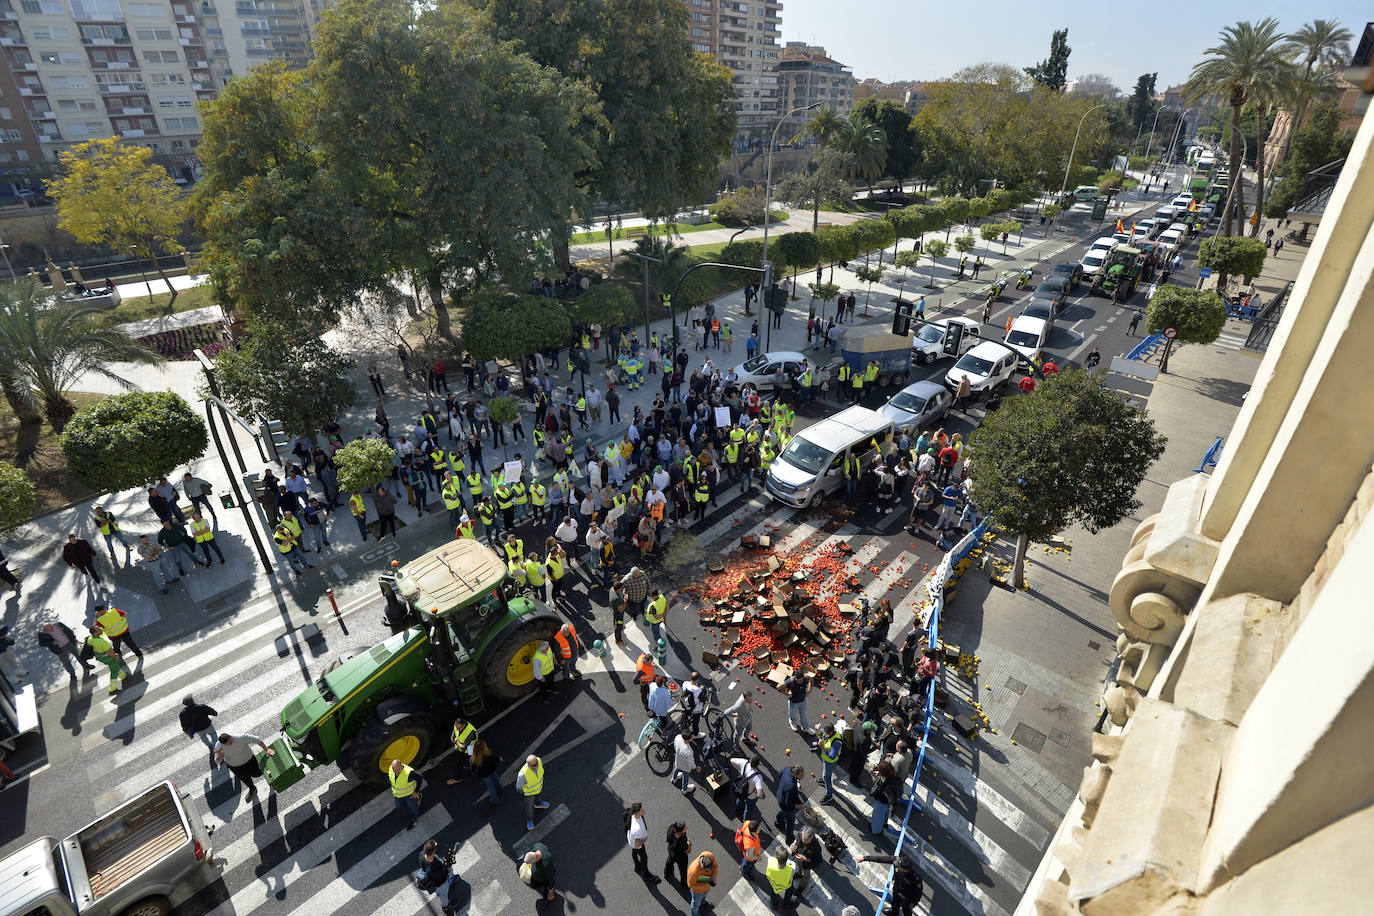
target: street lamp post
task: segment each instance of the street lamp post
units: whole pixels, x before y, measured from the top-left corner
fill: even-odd
[[[789,111],[779,120],[770,137],[766,171],[765,202],[762,247],[762,261],[766,262],[767,258],[771,209],[771,168],[772,156],[777,134],[783,123],[794,114],[819,107],[821,103],[817,102],[810,105],[796,107]]]
[[[1237,181],[1229,188],[1214,236],[1214,241],[1219,235],[1221,227],[1227,219],[1236,187],[1244,181],[1244,168],[1245,160],[1248,155],[1248,139],[1242,131],[1241,136],[1243,147],[1240,165],[1237,171]],[[1241,219],[1240,236],[1245,236],[1245,222],[1243,213]]]
[[[1076,152],[1076,146],[1082,127],[1087,115],[1098,108],[1104,107],[1106,103],[1101,103],[1085,111],[1076,130],[1074,139],[1066,168],[1060,195],[1058,200],[1062,200],[1066,191],[1069,174],[1071,170],[1074,156]]]
[[[1186,118],[1189,112],[1195,111],[1202,106],[1191,106],[1183,111],[1176,124],[1170,142],[1168,161],[1172,164],[1174,153],[1179,135],[1182,128],[1186,121]]]
[[[644,315],[645,327],[645,344],[647,345],[651,335],[650,328],[649,283],[649,261],[663,265],[663,259],[655,258],[632,250],[627,253],[641,259],[644,267],[643,282]],[[609,364],[609,350],[608,351],[608,366]],[[609,334],[607,344],[609,348]]]

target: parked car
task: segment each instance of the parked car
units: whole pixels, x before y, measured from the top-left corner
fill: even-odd
[[[1053,302],[1057,310],[1062,309],[1067,297],[1069,283],[1066,279],[1053,275],[1049,275],[1035,289],[1032,294],[1032,299],[1045,299]]]
[[[914,334],[912,346],[912,359],[914,363],[928,364],[951,355],[944,352],[944,342],[949,322],[956,322],[964,328],[959,344],[957,356],[962,354],[982,341],[980,323],[970,318],[954,317],[923,325]]]
[[[1015,319],[1005,337],[1004,343],[1016,352],[1026,363],[1033,364],[1037,362],[1050,334],[1051,326],[1045,319],[1023,316]]]
[[[1014,372],[1018,358],[1016,352],[1002,344],[990,341],[985,341],[964,355],[946,374],[944,384],[952,391],[958,390],[961,380],[967,378],[973,394],[984,394],[992,391],[1007,383]]]
[[[1115,243],[1113,239],[1112,247],[1094,247],[1084,256],[1080,263],[1084,276],[1089,278],[1100,270]]]
[[[1069,282],[1069,291],[1073,293],[1084,278],[1083,270],[1080,264],[1072,262],[1059,262],[1050,271],[1048,276],[1058,276],[1063,277]]]
[[[739,386],[750,382],[761,391],[774,389],[775,383],[775,372],[781,365],[785,378],[791,374],[800,373],[804,357],[801,353],[793,351],[771,351],[765,353],[761,353],[735,367]]]
[[[951,404],[952,398],[950,391],[937,382],[926,380],[912,383],[893,396],[887,403],[878,408],[878,413],[892,421],[896,429],[914,434],[926,428],[943,417]]]
[[[1021,311],[1020,316],[1042,319],[1048,322],[1052,328],[1056,315],[1056,311],[1051,303],[1046,300],[1033,300]]]
[[[1086,201],[1096,199],[1100,194],[1099,189],[1093,185],[1082,185],[1075,188],[1072,194],[1075,199],[1081,201]]]
[[[1179,247],[1183,238],[1183,232],[1174,228],[1170,228],[1160,235],[1158,241],[1165,247],[1166,251],[1171,253]]]

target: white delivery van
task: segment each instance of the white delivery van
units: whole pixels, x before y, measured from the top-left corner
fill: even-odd
[[[799,431],[771,464],[766,482],[766,490],[770,496],[787,505],[799,508],[818,504],[828,494],[844,488],[844,460],[851,456],[859,459],[861,472],[868,472],[893,446],[894,422],[876,411],[860,406],[853,406]]]
[[[1034,364],[1040,357],[1049,335],[1050,326],[1044,319],[1022,316],[1015,319],[1005,337],[1004,343],[1018,354],[1025,363]]]

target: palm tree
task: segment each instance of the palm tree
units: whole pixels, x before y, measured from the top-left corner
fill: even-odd
[[[841,116],[832,106],[823,106],[817,110],[800,130],[792,138],[793,143],[807,136],[814,137],[823,149],[832,141],[843,137],[852,129],[851,121]]]
[[[1244,193],[1240,181],[1243,151],[1241,144],[1241,112],[1255,89],[1269,79],[1283,61],[1279,46],[1284,37],[1279,33],[1277,20],[1268,16],[1259,23],[1243,22],[1223,29],[1219,43],[1206,51],[1207,58],[1195,65],[1185,87],[1185,96],[1191,103],[1213,96],[1223,96],[1231,107],[1231,127],[1230,180],[1236,206],[1227,206],[1223,218],[1226,235],[1231,236],[1234,215],[1237,211],[1244,212]]]
[[[867,186],[871,198],[874,192],[873,182],[884,174],[887,158],[887,135],[881,126],[865,121],[854,122],[843,142],[851,161],[854,177],[862,179]]]
[[[93,326],[90,317],[104,310],[81,300],[54,299],[38,282],[27,278],[0,285],[0,378],[5,379],[5,396],[26,407],[25,415],[32,417],[40,406],[55,432],[61,432],[76,410],[66,395],[74,383],[86,373],[97,373],[128,389],[134,385],[108,368],[109,362],[160,362],[161,356],[114,329]]]
[[[1259,74],[1251,91],[1252,101],[1256,109],[1256,214],[1262,214],[1265,195],[1265,151],[1270,129],[1269,113],[1279,106],[1285,98],[1293,97],[1299,91],[1294,87],[1299,77],[1296,67],[1284,61],[1279,61],[1272,70]],[[1250,228],[1250,237],[1257,237],[1262,226],[1257,218]]]
[[[1338,23],[1330,20],[1316,19],[1286,37],[1279,50],[1296,63],[1303,63],[1302,79],[1296,83],[1298,94],[1281,162],[1286,161],[1291,150],[1292,139],[1306,118],[1308,107],[1315,94],[1308,84],[1318,64],[1325,70],[1334,70],[1344,65],[1350,56],[1350,43],[1353,38],[1352,33]]]

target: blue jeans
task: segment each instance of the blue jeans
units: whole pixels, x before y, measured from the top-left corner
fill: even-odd
[[[499,772],[494,772],[486,776],[483,780],[488,792],[490,802],[493,804],[500,804],[500,800],[499,796],[500,790]]]
[[[366,520],[365,516],[354,516],[355,522],[357,523],[362,539],[366,540],[367,535]]]
[[[308,526],[308,529],[313,536],[315,549],[317,553],[322,552],[322,546],[328,543],[324,533],[324,525],[316,525]]]
[[[706,899],[706,893],[698,893],[692,890],[691,895],[691,916],[700,916],[700,909],[701,905]]]
[[[184,567],[179,557],[172,551],[164,551],[158,561],[161,567],[162,573],[168,581],[185,574]],[[177,571],[173,577],[172,570],[173,566]]]
[[[890,810],[890,806],[887,802],[879,801],[875,801],[871,819],[871,832],[875,836],[885,832]]]
[[[192,545],[192,541],[187,540],[182,542],[172,553],[179,567],[180,565],[180,557],[176,554],[180,551],[184,552],[191,560],[194,565],[199,565],[199,561],[196,557]]]
[[[109,553],[113,556],[113,540],[118,539],[122,546],[129,550],[129,544],[125,539],[121,531],[114,529],[110,534],[102,535],[107,546]]]
[[[293,546],[283,557],[291,569],[296,572],[303,573],[305,568],[312,565],[304,562],[299,547]]]
[[[747,879],[751,879],[755,873],[756,869],[755,863],[751,861],[747,858],[742,856],[741,863],[742,876]]]
[[[760,818],[760,813],[757,806],[757,800],[747,797],[737,802],[737,809],[739,812],[741,820],[756,820]]]
[[[455,530],[461,519],[463,509],[461,504],[448,510],[448,527]]]
[[[649,625],[652,636],[652,644],[650,648],[651,650],[657,647],[659,640],[663,638],[662,624],[658,623],[650,623]]]
[[[798,703],[788,702],[788,714],[789,722],[797,727],[800,731],[809,732],[807,701],[804,700]]]
[[[200,739],[210,750],[214,749],[215,745],[219,738],[219,734],[212,723],[207,728],[196,733],[195,737]]]
[[[412,793],[411,795],[403,797],[394,797],[394,801],[396,809],[403,809],[408,810],[412,821],[418,820],[419,816],[419,803],[416,795]]]
[[[846,486],[847,502],[852,505],[855,502],[858,480],[853,478],[846,478]]]
[[[741,472],[741,484],[740,489],[742,493],[753,488],[753,472],[751,467],[745,466]]]
[[[602,584],[605,589],[610,590],[613,577],[613,566],[601,566]]]
[[[838,762],[829,762],[823,760],[823,775],[822,779],[825,790],[825,797],[829,798],[833,796],[833,775]]]

